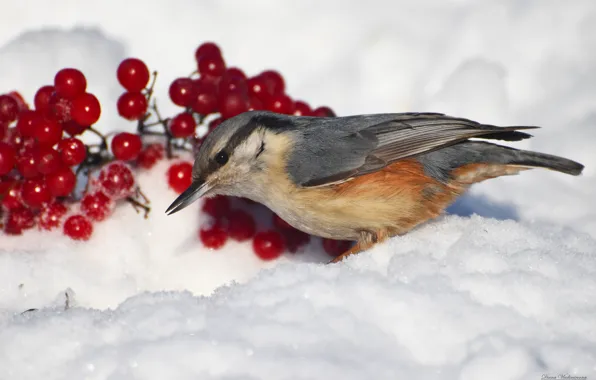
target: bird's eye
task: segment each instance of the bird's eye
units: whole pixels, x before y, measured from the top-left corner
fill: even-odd
[[[228,161],[229,158],[227,153],[225,151],[221,151],[215,156],[215,160],[218,164],[223,165],[225,165]]]

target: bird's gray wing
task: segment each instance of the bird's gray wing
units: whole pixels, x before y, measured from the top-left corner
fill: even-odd
[[[320,186],[339,182],[378,170],[398,160],[439,149],[474,137],[512,141],[521,140],[532,136],[519,130],[538,128],[524,126],[500,127],[478,123],[467,119],[457,118],[435,113],[404,113],[400,114],[387,114],[354,116],[331,118],[315,118],[303,119],[303,128],[299,129],[299,137],[288,161],[288,173],[295,183],[304,187]]]

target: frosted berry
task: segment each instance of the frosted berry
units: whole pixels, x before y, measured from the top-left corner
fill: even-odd
[[[127,91],[134,92],[139,92],[146,87],[149,82],[150,76],[149,70],[146,65],[142,60],[135,58],[127,58],[120,63],[117,70],[117,77],[119,82]]]
[[[55,172],[47,176],[46,175],[47,186],[49,190],[52,195],[58,197],[62,197],[67,196],[72,193],[76,185],[76,176],[72,170],[68,167],[63,166]]]
[[[63,203],[57,202],[53,202],[47,204],[43,206],[38,216],[38,225],[40,229],[45,230],[52,230],[58,228],[61,224],[62,221],[68,210],[68,209]]]
[[[52,148],[48,147],[40,147],[35,153],[37,156],[36,160],[37,164],[37,171],[42,174],[45,175],[51,174],[57,171],[62,165],[62,161],[59,152]]]
[[[256,230],[256,224],[254,219],[251,215],[246,212],[242,210],[234,210],[229,213],[228,218],[228,233],[231,239],[241,242],[249,239],[255,234]]]
[[[220,77],[224,73],[225,69],[225,63],[221,55],[211,54],[204,54],[198,61],[198,70],[201,75],[207,75],[215,77]]]
[[[119,199],[124,198],[132,194],[135,182],[133,174],[129,167],[120,161],[115,161],[105,166],[101,169],[98,181],[102,191],[108,196],[113,199]]]
[[[16,152],[14,148],[10,145],[4,142],[0,141],[0,176],[7,174],[12,170],[16,163]]]
[[[62,124],[64,132],[68,133],[71,136],[76,136],[81,134],[87,130],[88,126],[81,125],[74,121],[75,120],[71,120]]]
[[[196,127],[196,123],[192,114],[186,113],[182,113],[177,115],[170,121],[169,125],[170,131],[173,137],[178,138],[186,138],[194,135]]]
[[[169,88],[169,96],[173,103],[179,106],[184,107],[190,107],[194,99],[194,91],[195,85],[192,79],[188,78],[176,78],[171,84]]]
[[[72,104],[71,115],[73,120],[79,124],[88,126],[93,124],[97,122],[101,114],[101,108],[100,104],[98,100],[93,94],[89,93],[85,93],[80,95],[73,99]]]
[[[47,184],[45,180],[40,178],[34,179],[28,179],[24,181],[22,189],[22,198],[24,203],[31,208],[40,208],[44,204],[48,202],[52,199],[52,195],[49,190]]]
[[[35,122],[34,127],[34,132],[33,136],[34,138],[40,146],[52,147],[60,141],[62,137],[63,131],[62,126],[59,122],[52,118],[44,117]]]
[[[227,216],[230,211],[230,201],[228,197],[221,195],[217,195],[217,196],[206,198],[203,203],[202,207],[202,211],[206,213],[216,219],[220,219]]]
[[[25,178],[33,178],[39,175],[38,166],[38,157],[37,153],[35,149],[31,149],[23,152],[17,158],[16,167],[20,174]]]
[[[312,115],[318,117],[334,117],[337,115],[328,107],[322,106],[324,107],[319,107],[312,111]]]
[[[122,132],[115,135],[111,142],[111,149],[116,159],[124,161],[132,160],[137,158],[142,148],[142,143],[141,138],[139,135],[126,132]]]
[[[294,103],[290,97],[282,93],[278,93],[269,97],[265,106],[268,110],[276,113],[285,114],[292,114],[294,111]]]
[[[113,201],[106,195],[103,192],[99,191],[94,193],[85,195],[81,201],[81,212],[85,215],[92,220],[97,221],[102,221],[106,219],[110,214],[112,210],[113,205]]]
[[[0,182],[0,203],[3,208],[7,210],[11,210],[16,209],[23,206],[22,195],[22,181],[11,180],[10,181]]]
[[[168,183],[170,188],[174,190],[176,193],[180,194],[187,189],[190,185],[192,181],[192,164],[188,162],[179,162],[171,165],[167,172]]]
[[[248,96],[240,91],[230,91],[226,93],[219,97],[219,109],[223,119],[228,119],[244,112],[248,111]]]
[[[72,100],[63,97],[57,93],[53,93],[50,99],[50,116],[54,119],[62,123],[68,122],[72,120],[72,115],[71,117],[72,109]]]
[[[207,55],[217,55],[221,56],[221,51],[219,47],[214,43],[212,42],[205,42],[198,47],[195,52],[195,58],[198,62],[202,56]]]
[[[17,235],[22,233],[22,231],[34,227],[35,223],[35,219],[34,214],[30,209],[24,208],[18,208],[11,210],[8,214],[4,228],[7,234]]]
[[[138,92],[124,92],[119,98],[117,102],[117,107],[119,115],[124,118],[132,121],[141,119],[145,115],[147,111],[148,105],[146,97],[142,93]]]
[[[20,135],[24,137],[34,137],[35,125],[40,118],[39,112],[31,110],[25,110],[20,112],[16,126],[16,128]]]
[[[331,239],[323,238],[322,243],[324,249],[327,254],[333,257],[337,257],[347,251],[351,246],[353,242],[342,240],[335,240]]]
[[[253,239],[253,249],[256,255],[263,260],[267,261],[272,260],[278,258],[282,254],[285,249],[285,245],[284,240],[282,236],[279,232],[275,231],[264,231],[256,234]]]
[[[49,114],[50,110],[50,99],[55,90],[54,86],[47,85],[38,89],[34,97],[34,101],[35,109],[42,114]]]
[[[76,138],[68,138],[59,142],[58,147],[59,152],[62,163],[68,166],[74,166],[78,165],[84,161],[86,157],[86,148],[82,141]]]
[[[199,230],[199,237],[203,245],[208,248],[214,249],[218,249],[224,246],[228,238],[228,235],[226,231],[220,223],[216,222],[210,225],[204,226]]]
[[[74,240],[78,240],[83,241],[89,240],[91,236],[93,231],[93,227],[91,221],[83,215],[73,215],[68,218],[65,222],[63,228],[63,233],[67,236]]]
[[[283,78],[279,72],[272,70],[267,70],[258,75],[264,80],[265,84],[268,88],[268,92],[271,94],[277,94],[284,93],[285,89],[285,83]]]
[[[140,153],[137,159],[137,162],[139,166],[145,169],[149,169],[153,167],[158,161],[164,158],[164,148],[162,144],[158,143],[154,143],[146,146]]]
[[[0,121],[12,122],[16,119],[19,112],[19,107],[17,101],[12,97],[8,95],[0,95]]]
[[[54,86],[56,93],[65,98],[69,99],[73,99],[78,96],[84,94],[86,89],[87,85],[86,78],[82,72],[73,68],[66,68],[57,72],[54,79]]]
[[[294,104],[294,110],[293,115],[300,116],[311,116],[312,112],[312,110],[309,105],[305,102],[301,101],[296,101]]]

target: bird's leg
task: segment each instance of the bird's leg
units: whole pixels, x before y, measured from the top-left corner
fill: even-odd
[[[384,241],[388,238],[387,231],[381,230],[376,232],[366,231],[361,232],[361,236],[357,243],[348,250],[340,255],[336,257],[328,263],[336,263],[342,261],[346,257],[351,255],[356,254],[369,249],[375,245]]]

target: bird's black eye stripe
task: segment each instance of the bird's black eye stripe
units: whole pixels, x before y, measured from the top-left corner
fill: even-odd
[[[216,162],[221,165],[225,165],[228,161],[229,158],[227,153],[226,152],[222,150],[216,154],[215,159]]]
[[[257,153],[255,157],[256,158],[263,152],[265,148],[265,144],[264,141],[262,141],[258,152]]]

